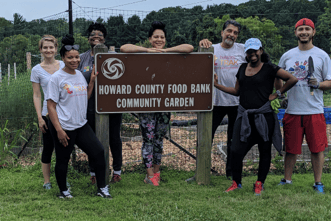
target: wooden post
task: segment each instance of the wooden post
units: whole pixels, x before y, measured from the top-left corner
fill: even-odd
[[[14,78],[16,81],[16,61],[14,64]]]
[[[27,70],[31,70],[31,52],[27,52],[26,54],[27,66]]]
[[[195,178],[197,183],[200,185],[200,184],[209,185],[210,183],[210,179],[211,157],[212,135],[212,113],[211,111],[209,112],[200,112],[198,113],[197,132],[197,142],[198,142],[197,146],[196,169],[196,174]]]
[[[198,119],[197,126],[197,146],[196,167],[195,179],[198,184],[210,185],[211,155],[212,139],[212,111],[207,112],[199,112],[197,115]],[[199,52],[214,52],[214,47],[207,48],[199,48]]]
[[[8,64],[8,84],[9,86],[10,78],[10,64]]]
[[[115,46],[110,46],[109,49],[110,52],[115,52]]]
[[[103,114],[103,115],[95,113],[96,125],[96,135],[99,140],[103,146],[104,147],[106,166],[106,184],[110,183],[109,182],[109,115],[107,114]]]
[[[109,115],[107,114],[103,114],[103,115],[95,113],[96,131],[96,135],[99,140],[103,146],[104,148],[105,157],[106,165],[106,184],[110,183],[109,182],[109,150],[110,152],[109,145]],[[94,45],[93,52],[95,61],[94,63],[96,69],[97,59],[95,56],[97,53],[107,53],[108,51],[108,47],[103,44],[99,44],[95,46]],[[93,95],[91,96],[95,96],[97,95]],[[94,70],[97,71],[97,70],[98,69]]]

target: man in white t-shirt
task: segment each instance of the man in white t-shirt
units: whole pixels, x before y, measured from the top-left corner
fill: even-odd
[[[313,186],[314,190],[320,193],[324,193],[324,187],[321,182],[322,170],[324,162],[324,151],[328,144],[326,132],[326,124],[324,116],[323,91],[331,89],[331,63],[329,55],[319,48],[313,45],[313,41],[316,31],[313,21],[307,18],[303,18],[296,23],[295,28],[295,34],[298,40],[298,47],[291,49],[282,56],[279,62],[279,66],[294,75],[299,80],[297,84],[288,91],[288,106],[283,120],[285,141],[285,149],[286,153],[285,160],[285,177],[281,180],[280,185],[293,184],[291,179],[297,155],[301,153],[301,148],[304,134],[311,153],[311,160],[314,173],[315,182]],[[314,69],[313,73],[309,73],[309,56],[313,61]]]
[[[221,34],[222,38],[222,42],[217,44],[213,44],[208,39],[204,39],[199,42],[199,46],[207,48],[214,46],[214,60],[215,64],[214,71],[218,75],[219,83],[227,87],[235,87],[236,81],[236,75],[239,68],[242,63],[246,62],[244,48],[244,44],[236,43],[236,41],[241,29],[241,25],[237,22],[233,20],[227,20],[224,24]],[[236,119],[239,102],[239,97],[231,95],[216,89],[214,96],[214,102],[212,126],[212,140],[217,128],[221,123],[226,114],[228,117],[227,144],[227,153],[226,174],[227,178],[232,176],[231,168],[231,154],[230,150],[234,123]]]

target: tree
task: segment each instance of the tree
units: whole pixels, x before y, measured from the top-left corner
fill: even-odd
[[[316,35],[314,39],[314,44],[319,47],[326,51],[329,55],[331,52],[331,43],[330,45],[331,39],[331,28],[330,30],[331,24],[331,2],[330,0],[326,0],[327,6],[326,8],[325,6],[325,13],[321,15],[318,17],[318,21],[316,24]]]

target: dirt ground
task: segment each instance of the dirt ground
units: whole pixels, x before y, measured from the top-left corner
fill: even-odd
[[[141,164],[142,164],[141,151],[142,140],[138,123],[131,124],[125,124],[125,127],[130,129],[122,132],[123,152],[123,169],[129,169]],[[194,171],[196,167],[196,161],[166,139],[164,139],[164,149],[162,161],[162,165],[168,166],[176,169],[190,171]],[[212,148],[212,168],[220,174],[225,174],[226,150],[226,140],[227,142],[226,134],[227,124],[219,127],[218,131],[216,132]],[[196,149],[197,135],[196,126],[189,126],[185,127],[171,127],[171,139],[196,156]],[[259,154],[258,153],[257,147],[253,147],[244,160],[250,162],[254,162],[258,161]],[[196,114],[185,114],[181,113],[172,116],[171,120],[187,120],[196,119]],[[307,147],[303,149],[303,154],[299,155],[298,159],[310,160],[310,153]],[[77,148],[77,161],[86,161],[88,156]],[[331,125],[327,125],[328,140],[331,141]],[[272,152],[273,158],[276,154],[276,151],[273,147]],[[111,166],[112,164],[112,157],[110,152],[110,156],[109,160]],[[218,145],[222,147],[223,153],[219,150]],[[31,164],[27,160],[24,164]],[[327,147],[326,153],[330,150]],[[305,138],[303,143],[306,144]]]

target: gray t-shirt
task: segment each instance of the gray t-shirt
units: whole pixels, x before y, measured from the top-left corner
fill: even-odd
[[[214,55],[215,63],[214,70],[218,76],[219,82],[221,84],[228,87],[235,87],[236,81],[236,75],[241,64],[246,63],[245,58],[244,48],[244,44],[234,43],[232,47],[228,49],[222,47],[221,44],[213,44],[214,50]],[[231,95],[221,91],[222,90],[215,89],[214,96],[214,106],[239,106],[239,97]]]
[[[320,82],[327,80],[331,80],[331,63],[328,54],[319,48],[315,46],[311,49],[306,51],[302,51],[297,47],[290,50],[284,54],[281,58],[279,62],[279,66],[287,71],[296,77],[298,81],[295,86],[290,89],[287,94],[288,98],[288,106],[285,112],[289,114],[300,115],[304,115],[317,114],[324,113],[323,105],[323,91],[318,89],[313,90],[315,91],[313,97],[310,93],[310,87],[308,87],[308,81],[307,77],[308,73],[308,59],[310,55],[313,60],[314,66],[314,70],[313,76]]]
[[[46,116],[47,112],[48,114],[46,98],[47,90],[47,86],[50,79],[52,75],[43,69],[40,64],[38,64],[32,68],[30,80],[31,82],[38,83],[41,85],[44,94],[44,98],[42,110],[42,116]],[[59,61],[60,65],[60,69],[64,68],[64,66],[65,66],[63,61]]]
[[[46,98],[46,100],[50,99],[57,103],[56,108],[57,113],[61,127],[65,130],[71,131],[84,126],[87,122],[86,116],[87,108],[87,84],[85,79],[80,71],[76,70],[76,74],[72,75],[67,73],[61,69],[52,75],[50,80],[48,84],[48,92]]]

